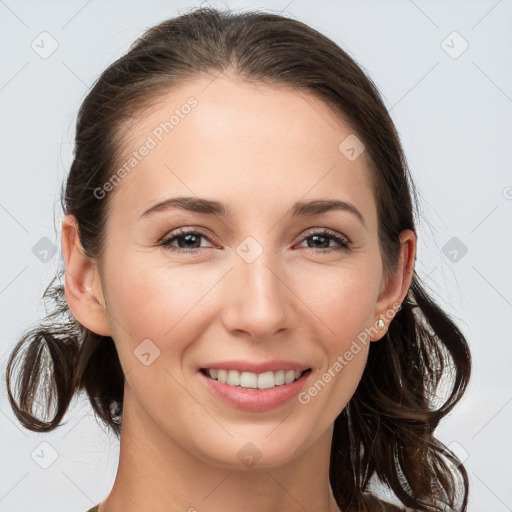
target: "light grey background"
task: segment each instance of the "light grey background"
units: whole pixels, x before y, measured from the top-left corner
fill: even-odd
[[[470,341],[475,368],[468,394],[438,430],[438,436],[465,460],[472,486],[469,511],[512,511],[509,459],[512,452],[510,429],[512,414],[511,358],[512,278],[510,270],[512,201],[512,1],[332,1],[281,0],[277,1],[209,3],[236,9],[261,8],[290,14],[326,34],[348,51],[376,82],[398,128],[421,199],[424,221],[419,222],[418,271],[442,306],[452,315]],[[96,77],[147,28],[200,3],[160,1],[0,1],[0,173],[0,222],[4,256],[0,270],[0,310],[2,315],[1,368],[3,380],[7,357],[22,331],[43,315],[41,295],[59,265],[60,186],[71,162],[74,124],[78,106]],[[0,511],[83,512],[104,498],[112,488],[118,459],[118,443],[96,423],[85,398],[76,398],[63,427],[49,434],[35,434],[20,428],[10,408],[2,381],[0,409],[1,452]],[[44,253],[43,236],[58,246],[57,254]],[[49,56],[40,54],[52,50],[52,44],[59,47]]]

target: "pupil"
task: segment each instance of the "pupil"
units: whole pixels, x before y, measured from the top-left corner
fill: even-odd
[[[324,245],[323,243],[324,248],[326,246],[325,243],[326,237],[324,236],[318,235],[315,235],[311,237],[314,241],[318,241],[318,239],[323,239],[324,241]],[[327,245],[328,247],[328,242]]]
[[[197,236],[193,234],[188,234],[183,237],[185,241],[185,244],[192,241],[193,242],[196,237],[197,239]],[[190,248],[189,244],[188,246],[187,244],[185,248]]]

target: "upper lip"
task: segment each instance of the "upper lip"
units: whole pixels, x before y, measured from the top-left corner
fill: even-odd
[[[274,360],[259,362],[239,360],[231,360],[229,361],[222,361],[207,363],[200,366],[200,369],[221,369],[242,371],[257,373],[257,374],[271,371],[275,372],[279,370],[283,370],[304,371],[310,368],[310,367],[301,363],[285,360]]]

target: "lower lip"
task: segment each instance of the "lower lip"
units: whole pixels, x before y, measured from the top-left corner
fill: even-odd
[[[285,384],[265,389],[245,388],[233,386],[220,382],[205,375],[199,370],[198,374],[211,392],[228,404],[239,409],[252,412],[262,412],[278,408],[293,399],[303,388],[311,370],[307,370],[300,378],[289,384]]]

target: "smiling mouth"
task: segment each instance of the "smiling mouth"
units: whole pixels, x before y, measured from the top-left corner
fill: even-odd
[[[200,368],[200,372],[207,377],[230,386],[241,388],[256,389],[267,389],[289,384],[307,375],[311,372],[311,367],[304,371],[283,370],[263,372],[258,374],[251,372],[232,370]]]

